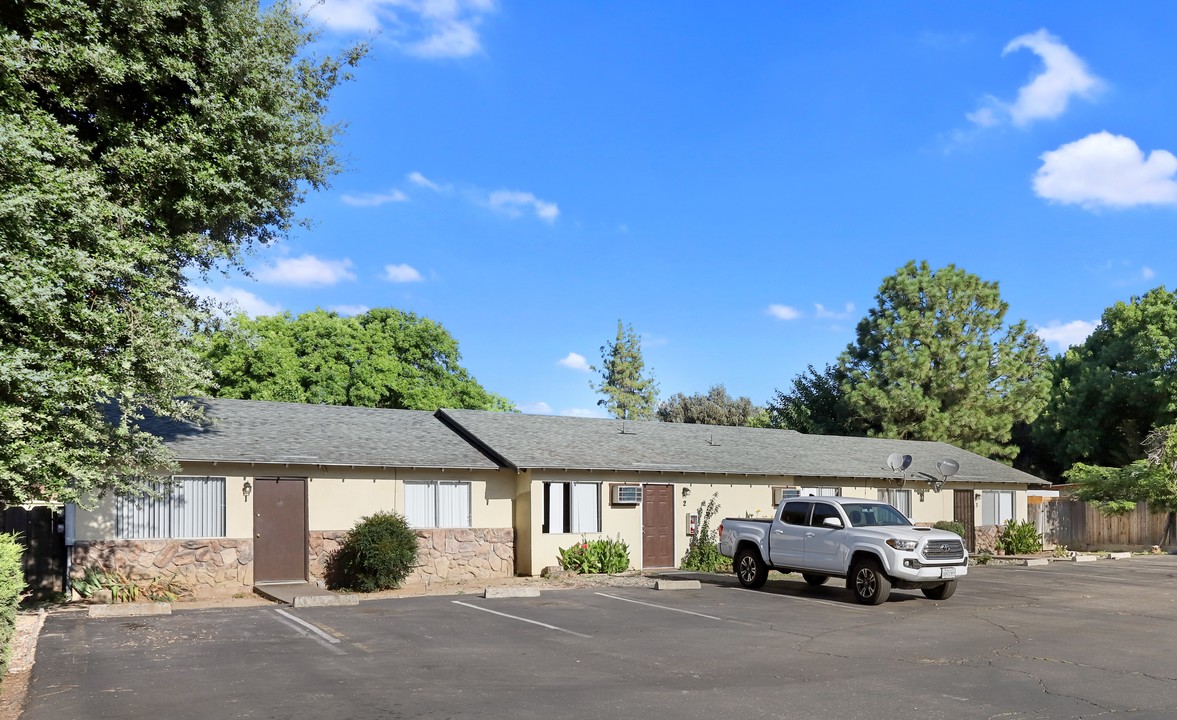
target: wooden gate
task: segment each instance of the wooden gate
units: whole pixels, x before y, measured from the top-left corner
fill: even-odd
[[[5,508],[3,512],[3,533],[18,533],[23,548],[22,565],[27,590],[34,599],[44,599],[64,591],[64,581],[66,553],[64,534],[64,517],[61,507],[45,506],[28,507],[15,506]]]
[[[674,522],[673,485],[654,485],[648,484],[643,486],[643,568],[674,567]]]
[[[975,551],[975,497],[973,489],[963,490],[957,488],[954,492],[954,520],[962,524],[965,531],[964,539],[967,550],[971,553]]]
[[[306,580],[307,558],[306,478],[254,478],[254,582],[298,582]]]

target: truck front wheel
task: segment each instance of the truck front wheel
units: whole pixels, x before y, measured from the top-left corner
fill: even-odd
[[[888,598],[891,588],[890,579],[884,574],[878,561],[870,558],[862,558],[853,564],[848,580],[849,589],[853,592],[857,601],[862,604],[877,605],[884,603]]]
[[[938,586],[921,588],[923,593],[927,598],[934,600],[946,600],[954,595],[956,590],[957,582],[953,580]]]
[[[766,582],[768,571],[768,567],[759,556],[758,551],[751,548],[744,548],[737,553],[733,563],[740,584],[747,588],[754,589],[761,588]]]

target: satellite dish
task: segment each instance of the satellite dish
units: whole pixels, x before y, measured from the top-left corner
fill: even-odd
[[[887,461],[888,467],[895,472],[900,472],[907,469],[911,465],[912,459],[911,455],[906,455],[899,453],[893,453],[888,456]]]
[[[936,466],[941,475],[946,478],[956,474],[961,467],[957,461],[949,459],[944,459],[937,462]]]

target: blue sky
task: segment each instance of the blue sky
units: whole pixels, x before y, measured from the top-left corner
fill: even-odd
[[[388,305],[435,319],[459,339],[464,365],[483,385],[533,413],[601,415],[587,369],[622,319],[642,335],[645,358],[663,394],[704,392],[717,383],[762,405],[810,363],[820,368],[843,351],[883,279],[911,259],[958,266],[1000,285],[1011,320],[1026,319],[1058,351],[1086,336],[1106,306],[1172,281],[1177,200],[1177,42],[1177,7],[1171,3],[890,3],[512,2],[508,0],[329,0],[309,11],[324,28],[323,48],[370,38],[372,53],[332,101],[332,118],[349,123],[339,147],[349,170],[302,207],[315,226],[249,258],[255,278],[213,276],[199,291],[254,314],[330,307],[346,314]]]

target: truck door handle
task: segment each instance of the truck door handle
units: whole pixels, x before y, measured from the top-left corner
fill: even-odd
[[[773,534],[778,535],[782,535],[784,534],[783,530],[777,529],[778,530],[773,530]]]
[[[809,532],[805,533],[805,538],[813,538],[815,537],[815,533]]]

